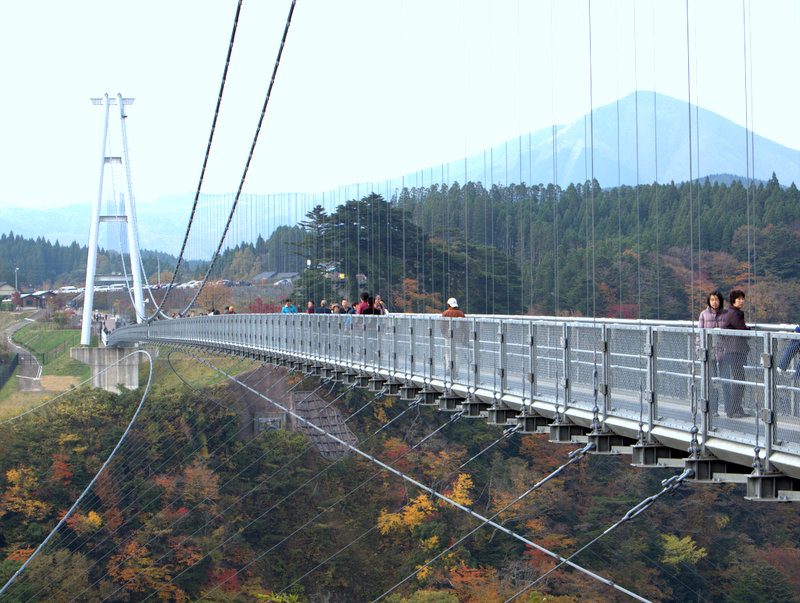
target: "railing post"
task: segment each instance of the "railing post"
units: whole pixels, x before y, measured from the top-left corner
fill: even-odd
[[[428,355],[425,361],[428,368],[428,375],[429,383],[433,382],[433,373],[435,362],[435,340],[433,334],[434,330],[432,322],[432,318],[425,318],[429,345],[428,346]],[[445,383],[444,375],[443,377],[442,382]]]
[[[406,365],[410,374],[415,374],[417,366],[416,365],[416,357],[414,353],[416,349],[414,345],[415,335],[414,321],[409,318],[408,333],[408,364]],[[397,335],[397,323],[395,323],[395,338]],[[397,362],[397,357],[395,357],[395,362]],[[425,376],[423,374],[423,382]]]
[[[763,351],[761,358],[763,368],[764,390],[764,409],[760,412],[756,409],[765,425],[765,459],[764,470],[770,473],[772,469],[770,461],[776,434],[775,389],[775,372],[773,350],[773,339],[771,333],[763,333]],[[758,424],[756,421],[756,430],[755,439],[758,440]]]
[[[507,362],[507,347],[506,343],[507,325],[503,319],[499,319],[498,327],[499,349],[499,365],[497,368],[497,373],[500,379],[500,383],[499,392],[494,392],[494,396],[495,400],[500,399],[506,390],[507,382],[506,372]]]
[[[473,393],[478,390],[478,378],[480,370],[479,361],[479,351],[480,347],[479,332],[477,325],[478,324],[477,319],[471,319],[471,327],[472,346],[470,351],[472,358],[467,361],[468,368],[470,369],[467,375],[467,390],[469,393],[469,386],[470,372],[472,373]]]
[[[533,322],[528,322],[528,336],[529,358],[529,371],[526,376],[530,385],[531,403],[532,405],[536,391],[536,328]]]
[[[563,324],[562,329],[561,342],[562,352],[563,374],[560,386],[562,390],[564,398],[564,405],[563,410],[566,411],[570,402],[570,386],[569,347],[568,327],[567,324]]]
[[[375,327],[376,339],[375,338],[374,352],[372,356],[373,360],[372,364],[375,371],[381,367],[383,357],[380,344],[381,340],[381,336],[382,328],[383,321],[378,320],[380,321],[376,321]],[[377,358],[377,360],[373,359]]]
[[[657,334],[652,327],[647,327],[646,335],[645,350],[647,361],[647,368],[645,390],[643,393],[644,398],[644,402],[648,404],[648,442],[652,442],[652,433],[656,417],[657,407],[656,384],[656,363],[655,352],[657,340]]]
[[[608,338],[608,327],[604,323],[601,327],[601,338],[600,345],[602,353],[602,373],[600,382],[598,385],[599,395],[602,395],[603,401],[600,420],[605,426],[605,421],[607,420],[610,403],[610,387],[609,380],[611,359],[610,361],[610,348]]]
[[[712,420],[711,403],[713,395],[713,388],[711,362],[714,360],[711,357],[709,343],[711,339],[711,334],[704,330],[699,334],[700,340],[700,347],[698,348],[701,371],[701,408],[704,418],[701,429],[702,440],[701,449],[701,453],[704,457],[708,455],[705,445],[708,438],[709,426]]]

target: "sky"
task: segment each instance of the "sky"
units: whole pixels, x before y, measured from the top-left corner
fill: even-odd
[[[800,148],[800,123],[795,115],[800,85],[796,73],[800,3],[795,0],[513,0],[298,0],[279,71],[244,189],[244,193],[319,192],[358,182],[376,182],[468,156],[515,136],[570,121],[635,90],[651,90],[696,103],[785,146]],[[89,100],[103,95],[133,97],[126,122],[136,204],[153,204],[171,194],[193,195],[198,183],[236,10],[236,0],[137,0],[36,1],[0,3],[0,78],[0,205],[48,209],[97,199],[104,112]],[[206,193],[231,193],[237,190],[254,135],[291,1],[287,0],[244,0],[219,120],[202,189]],[[112,145],[120,114],[112,112]]]

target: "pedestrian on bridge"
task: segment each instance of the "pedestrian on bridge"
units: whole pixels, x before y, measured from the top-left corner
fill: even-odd
[[[452,320],[442,321],[440,326],[444,340],[443,350],[446,369],[450,374],[452,380],[457,372],[456,362],[456,355],[451,353],[451,346],[459,347],[465,342],[467,337],[465,325],[459,325],[457,330],[453,329]],[[458,318],[465,318],[464,312],[460,310],[456,299],[452,297],[447,300],[447,309],[442,313],[442,317],[447,319]]]
[[[297,309],[292,303],[290,299],[286,299],[283,307],[281,311],[283,313],[291,314],[292,313],[297,313]]]
[[[382,299],[380,295],[376,295],[374,301],[374,308],[378,314],[383,315],[388,315],[389,313],[385,303]]]
[[[319,306],[317,309],[317,313],[327,314],[331,314],[332,312],[330,307],[328,307],[328,303],[326,299],[322,299],[320,302]]]
[[[360,295],[360,303],[356,307],[355,314],[364,314],[367,309],[371,308],[370,301],[371,295],[367,292],[362,292]],[[373,312],[369,312],[370,314]]]
[[[465,316],[464,312],[459,309],[458,303],[455,298],[452,297],[447,300],[447,304],[448,308],[441,315],[446,318],[464,318]]]
[[[699,316],[698,325],[699,329],[717,329],[722,327],[722,320],[728,310],[724,307],[724,296],[720,291],[716,290],[709,294],[706,301],[707,306]],[[720,366],[724,353],[724,349],[718,336],[713,336],[708,360],[711,374],[709,397],[709,411],[714,417],[718,416],[719,395],[713,381],[721,376]],[[700,348],[702,335],[697,335],[696,347]]]
[[[800,351],[800,340],[796,339],[790,341],[778,365],[777,370],[780,376],[785,372],[788,372],[791,361]],[[783,414],[792,414],[792,396],[783,394],[778,397],[779,402],[778,411]],[[800,362],[797,362],[793,378],[793,384],[795,388],[800,380]],[[795,333],[800,333],[800,324],[794,330]]]
[[[723,376],[726,380],[723,389],[725,396],[725,413],[730,418],[739,418],[753,415],[745,411],[743,405],[745,389],[745,365],[749,351],[748,339],[744,337],[725,336],[723,343],[724,353],[721,364]],[[720,327],[725,329],[740,330],[750,330],[745,321],[742,309],[745,302],[745,293],[740,290],[732,290],[729,295],[730,307],[722,317]]]
[[[308,300],[306,313],[309,314],[313,314],[316,312],[315,307],[313,301],[309,301]]]

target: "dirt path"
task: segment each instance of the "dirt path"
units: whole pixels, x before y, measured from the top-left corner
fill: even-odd
[[[8,342],[10,353],[19,355],[19,369],[17,375],[18,391],[23,392],[40,392],[44,391],[40,381],[42,369],[41,365],[35,355],[12,341],[12,335],[38,317],[42,311],[39,311],[6,328],[3,332]]]

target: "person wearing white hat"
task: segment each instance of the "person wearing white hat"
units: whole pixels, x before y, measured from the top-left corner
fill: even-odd
[[[442,314],[442,316],[448,318],[464,318],[465,316],[464,312],[459,309],[457,300],[452,297],[447,300],[448,307]]]
[[[451,378],[456,372],[456,358],[458,356],[453,354],[453,347],[458,348],[462,346],[466,336],[465,324],[454,325],[452,320],[446,321],[441,321],[440,327],[444,339],[443,346],[444,358],[446,369],[450,372]],[[457,300],[452,297],[447,300],[448,308],[443,312],[441,316],[448,319],[465,317],[464,312],[459,309]]]

